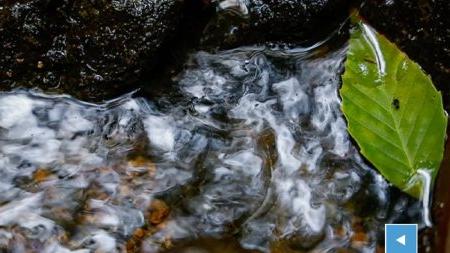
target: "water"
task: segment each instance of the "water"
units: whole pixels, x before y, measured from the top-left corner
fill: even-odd
[[[186,70],[175,78],[175,86],[148,100],[132,94],[98,105],[85,103],[66,96],[52,96],[26,91],[0,93],[0,247],[15,252],[158,252],[203,238],[234,240],[239,247],[263,252],[375,252],[383,242],[384,222],[422,222],[422,204],[393,188],[362,159],[347,133],[345,121],[340,111],[338,91],[346,46],[330,51],[325,45],[307,49],[240,48],[215,54],[200,52],[194,54],[186,65]],[[175,250],[175,252],[216,252],[221,243],[202,243],[204,251]]]

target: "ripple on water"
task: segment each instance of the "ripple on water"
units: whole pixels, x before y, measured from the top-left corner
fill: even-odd
[[[366,165],[350,141],[341,112],[338,91],[344,56],[343,49],[325,56],[298,55],[255,48],[246,48],[214,54],[202,52],[194,54],[185,71],[176,80],[181,97],[176,99],[162,95],[161,99],[171,101],[170,106],[159,106],[158,97],[152,101],[128,96],[100,105],[86,104],[64,96],[50,96],[20,91],[0,94],[0,245],[18,253],[26,249],[42,252],[120,252],[131,251],[156,252],[175,243],[201,237],[235,237],[244,248],[287,252],[286,248],[322,252],[333,249],[346,248],[361,252],[374,252],[385,222],[399,219],[394,214],[418,204],[392,190],[382,178]],[[410,217],[417,217],[417,212],[408,211]]]

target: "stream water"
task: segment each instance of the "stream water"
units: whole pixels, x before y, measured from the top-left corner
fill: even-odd
[[[64,96],[56,96],[21,90],[0,93],[0,247],[10,252],[157,252],[203,238],[212,238],[237,241],[240,247],[258,252],[378,252],[384,239],[384,224],[392,222],[411,222],[423,224],[421,203],[410,198],[389,185],[378,173],[365,162],[348,136],[345,121],[341,113],[338,91],[346,46],[330,51],[324,45],[308,49],[302,48],[287,49],[258,47],[237,49],[213,54],[202,52],[195,53],[186,65],[186,70],[174,80],[177,85],[152,98],[145,98],[130,94],[103,104],[89,104]],[[223,252],[213,249],[221,244],[205,243],[200,250],[178,248],[177,252]]]

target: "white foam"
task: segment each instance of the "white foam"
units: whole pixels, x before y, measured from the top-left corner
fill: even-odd
[[[149,115],[144,122],[145,128],[147,132],[149,138],[152,145],[162,150],[167,151],[173,151],[175,144],[175,139],[173,126],[174,122],[168,117]]]
[[[35,118],[31,116],[34,103],[33,100],[24,95],[14,95],[12,96],[5,96],[0,99],[0,116],[1,120],[0,123],[0,127],[9,128],[17,124],[25,123],[26,125],[31,119],[31,121]]]

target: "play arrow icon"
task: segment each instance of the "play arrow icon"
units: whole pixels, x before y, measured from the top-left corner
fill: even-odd
[[[385,249],[385,253],[418,253],[418,228],[417,224],[386,224],[385,229],[385,242],[386,240]]]
[[[406,237],[407,236],[403,235],[402,236],[396,239],[396,241],[400,244],[404,246],[406,245]]]

